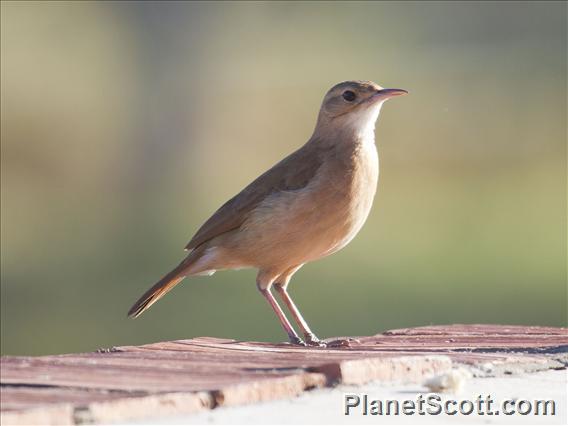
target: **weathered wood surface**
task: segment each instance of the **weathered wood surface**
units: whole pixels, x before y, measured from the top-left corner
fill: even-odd
[[[393,330],[373,336],[361,337],[351,347],[334,349],[297,347],[286,344],[247,342],[213,338],[200,338],[135,346],[116,347],[102,352],[35,357],[3,357],[1,361],[1,398],[2,424],[73,424],[89,422],[107,422],[161,415],[189,413],[222,405],[234,405],[293,396],[315,387],[329,386],[338,383],[358,384],[374,380],[422,382],[425,377],[447,371],[456,363],[467,364],[476,374],[494,374],[565,367],[568,350],[568,328],[482,325],[452,325]]]

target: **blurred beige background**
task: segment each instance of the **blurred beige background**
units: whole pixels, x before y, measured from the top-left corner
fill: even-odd
[[[363,231],[344,251],[302,268],[290,286],[292,295],[319,336],[374,334],[388,328],[447,323],[486,322],[566,326],[566,3],[528,2],[233,3],[71,2],[1,2],[2,199],[1,210],[1,354],[43,354],[206,335],[242,339],[281,341],[286,337],[265,301],[256,292],[253,271],[225,272],[187,280],[137,321],[126,319],[126,311],[134,300],[182,257],[182,249],[199,225],[224,201],[310,137],[322,96],[330,86],[345,79],[371,79],[384,86],[407,88],[412,94],[386,104],[376,129],[382,169],[376,204]]]

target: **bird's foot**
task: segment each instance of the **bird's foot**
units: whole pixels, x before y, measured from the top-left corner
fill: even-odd
[[[326,347],[331,348],[348,348],[353,347],[354,344],[360,343],[360,341],[356,339],[352,338],[339,338],[341,339],[326,340],[324,343]]]
[[[289,343],[293,345],[304,346],[308,346],[305,342],[298,337],[299,336],[290,335],[289,338]]]
[[[318,347],[325,347],[327,346],[325,342],[318,339],[316,335],[312,333],[307,333],[305,334],[304,335],[306,344],[309,346]]]

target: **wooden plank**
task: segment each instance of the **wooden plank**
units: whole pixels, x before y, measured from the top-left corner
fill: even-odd
[[[216,405],[232,406],[257,402],[267,401],[275,399],[293,397],[299,395],[308,389],[325,386],[327,382],[326,378],[324,374],[310,373],[296,374],[275,379],[258,381],[258,382],[241,383],[224,387],[212,393]]]
[[[76,425],[74,414],[75,408],[72,404],[58,404],[50,406],[41,406],[20,411],[1,411],[0,422],[3,426],[16,425],[52,425],[56,426]]]
[[[372,381],[397,381],[418,382],[431,375],[447,371],[452,368],[452,362],[450,358],[446,356],[433,356],[403,356],[384,358],[375,357],[371,358],[344,360],[340,362],[326,364],[313,368],[313,371],[317,371],[323,373],[327,378],[329,384],[340,383],[354,385],[363,384]]]
[[[453,363],[467,364],[480,374],[513,371],[517,368],[545,369],[559,366],[568,351],[568,328],[482,325],[453,325],[394,330],[373,336],[360,337],[351,346],[342,348],[306,348],[283,344],[238,341],[227,339],[205,338],[120,347],[104,352],[35,357],[2,357],[0,378],[1,386],[2,424],[16,424],[20,421],[27,424],[120,421],[129,417],[188,413],[221,405],[235,405],[298,395],[308,389],[341,383],[358,384],[373,380],[401,380],[419,382],[429,375],[449,370]]]
[[[420,335],[461,335],[470,336],[477,335],[486,336],[490,335],[507,336],[529,336],[533,335],[538,336],[566,336],[568,333],[568,328],[514,325],[501,325],[479,324],[456,324],[449,326],[437,325],[398,329],[386,331],[383,335],[388,336],[401,335],[399,336]]]
[[[111,400],[122,397],[139,397],[147,395],[146,391],[133,393],[127,392],[116,392],[104,390],[90,390],[75,388],[53,387],[4,386],[3,385],[1,397],[1,407],[2,411],[12,411],[19,410],[31,407],[67,403],[76,406],[87,405],[92,402],[105,401]]]
[[[75,422],[81,424],[92,424],[90,423],[104,424],[112,422],[118,422],[126,419],[145,418],[160,416],[191,414],[202,410],[214,408],[214,400],[211,394],[203,392],[191,393],[180,393],[170,393],[156,394],[139,397],[118,398],[111,400],[94,402],[74,412]]]

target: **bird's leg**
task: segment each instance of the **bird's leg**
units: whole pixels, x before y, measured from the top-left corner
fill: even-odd
[[[276,314],[281,324],[288,335],[289,339],[291,343],[301,345],[305,345],[305,344],[296,333],[280,307],[278,303],[272,294],[269,288],[262,288],[259,286],[257,286],[260,292],[266,299]]]
[[[305,340],[308,345],[313,346],[325,346],[325,343],[321,342],[317,337],[311,330],[293,301],[289,295],[287,291],[287,286],[276,282],[275,286],[276,290],[280,295],[288,308],[292,314],[296,322],[302,331],[304,335]]]

